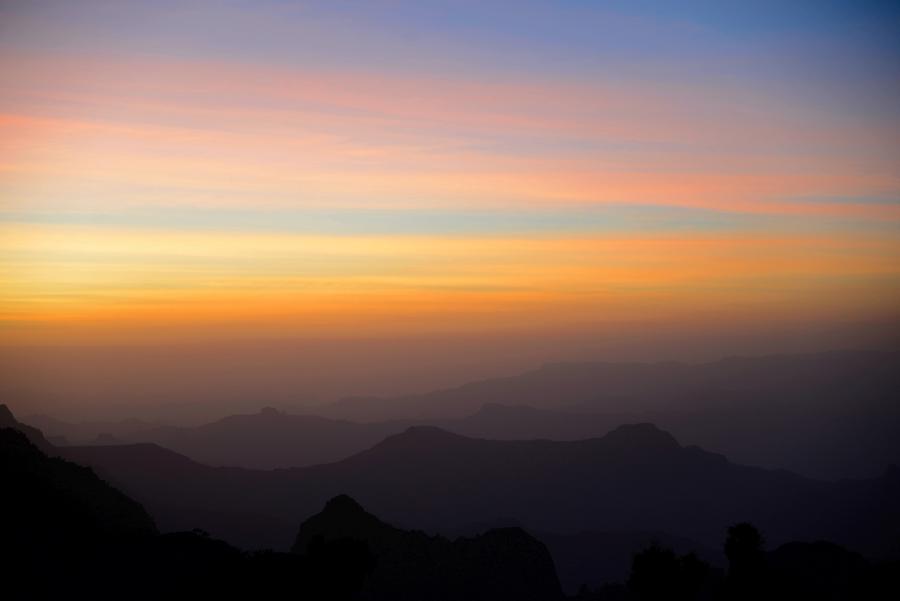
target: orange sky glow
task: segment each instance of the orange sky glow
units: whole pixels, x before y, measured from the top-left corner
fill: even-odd
[[[802,320],[820,323],[896,320],[900,300],[900,128],[894,87],[879,69],[893,55],[876,40],[831,35],[841,21],[743,46],[727,40],[735,25],[722,16],[689,24],[663,13],[627,15],[535,5],[535,15],[561,10],[556,19],[516,20],[522,39],[443,22],[425,7],[400,23],[378,16],[351,20],[331,6],[236,5],[217,11],[200,1],[177,20],[152,14],[139,4],[88,3],[87,13],[73,19],[63,3],[39,7],[6,9],[0,85],[0,332],[4,345],[140,344],[250,338],[280,338],[562,332],[625,322],[699,323],[708,328]],[[826,60],[833,52],[871,66],[865,73],[839,69]],[[571,50],[549,43],[565,34],[582,41]],[[395,36],[393,28],[419,32],[420,37]],[[213,32],[240,31],[242,42]],[[523,40],[546,44],[532,54]],[[614,35],[624,23],[633,38]]]

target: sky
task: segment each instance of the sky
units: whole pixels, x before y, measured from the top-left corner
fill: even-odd
[[[20,360],[58,365],[66,349],[291,343],[340,345],[359,362],[382,365],[388,347],[394,368],[442,364],[445,381],[511,366],[592,352],[584,340],[639,356],[745,351],[743,346],[707,344],[701,340],[756,335],[754,350],[783,348],[785,331],[797,345],[811,331],[855,332],[854,324],[896,324],[900,307],[900,6],[892,2],[768,1],[493,2],[70,1],[0,1],[0,343],[7,377]],[[335,382],[364,377],[339,363],[340,351],[326,370]],[[13,390],[32,389],[59,370],[47,367],[42,376],[17,377]],[[383,340],[374,358],[359,340]],[[678,348],[676,330],[692,333]],[[836,347],[855,338],[828,337]]]

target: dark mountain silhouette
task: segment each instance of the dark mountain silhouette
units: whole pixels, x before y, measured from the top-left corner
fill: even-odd
[[[763,405],[776,404],[787,399],[800,404],[812,403],[823,408],[833,404],[842,405],[850,396],[875,402],[886,402],[885,394],[896,389],[900,381],[896,368],[900,361],[900,353],[884,351],[837,351],[811,354],[729,358],[707,363],[693,364],[674,362],[648,363],[611,363],[595,362],[550,364],[519,375],[474,382],[455,388],[423,394],[389,398],[354,398],[341,400],[321,409],[321,414],[359,420],[378,420],[396,418],[464,416],[473,413],[486,403],[530,406],[540,408],[577,408],[613,412],[658,409],[677,405],[697,408],[723,394],[727,397],[717,402],[744,401],[747,394]]]
[[[298,521],[342,490],[394,524],[434,531],[452,529],[466,524],[511,518],[540,533],[617,530],[662,531],[713,547],[720,541],[722,524],[750,520],[762,525],[774,541],[829,539],[870,555],[885,555],[897,540],[900,475],[896,469],[877,479],[831,483],[811,480],[790,473],[735,465],[723,457],[698,448],[680,446],[673,437],[648,423],[620,427],[602,438],[568,442],[538,441],[495,441],[468,438],[430,427],[413,427],[341,462],[305,468],[268,471],[207,467],[154,445],[106,447],[75,447],[64,449],[67,457],[93,467],[146,505],[165,530],[198,526],[241,546],[286,548],[285,525]]]
[[[91,444],[98,445],[116,445],[121,444],[124,442],[112,434],[103,432],[99,434],[92,442]]]
[[[524,440],[541,439],[565,441],[599,437],[621,424],[641,421],[636,413],[606,414],[547,409],[540,409],[525,405],[506,405],[498,403],[486,403],[475,413],[463,418],[438,420],[434,423],[442,428],[470,437],[500,440]]]
[[[346,495],[331,499],[322,512],[303,522],[291,553],[242,551],[199,530],[158,535],[154,523],[140,505],[98,478],[91,469],[57,458],[49,458],[19,430],[0,427],[0,476],[5,492],[0,498],[0,557],[4,569],[3,598],[20,599],[90,598],[95,599],[291,599],[396,601],[405,599],[464,600],[510,598],[539,601],[560,600],[561,594],[553,563],[545,547],[520,529],[495,530],[474,538],[453,541],[416,532],[405,532],[379,521]]]
[[[505,527],[454,540],[393,527],[373,516],[346,494],[331,499],[320,513],[304,521],[293,543],[293,552],[242,551],[198,529],[157,536],[153,521],[140,505],[98,478],[92,470],[43,453],[19,430],[4,428],[0,430],[0,475],[5,489],[0,501],[0,559],[4,568],[3,595],[10,598],[177,599],[197,598],[246,599],[314,598],[329,601],[427,599],[560,599],[560,588],[548,548],[520,527]],[[727,572],[714,568],[705,556],[716,554],[689,541],[662,534],[594,533],[546,536],[565,571],[582,568],[587,575],[576,599],[893,599],[900,591],[898,559],[873,563],[854,552],[830,542],[788,542],[767,553],[764,547],[779,537],[766,530],[765,537],[749,522],[730,527],[724,548],[729,564]],[[332,469],[341,464],[303,470],[260,471],[206,467],[152,444],[92,448],[114,472],[155,465],[179,478],[187,491],[205,490],[224,499],[254,494],[258,485],[294,500],[303,499],[282,476]],[[897,468],[878,481],[826,484],[816,492],[819,504],[799,507],[831,525],[843,521],[835,531],[863,534],[874,526],[896,545],[899,476]],[[406,471],[434,462],[418,451],[461,451],[467,445],[495,447],[484,466],[491,473],[499,459],[512,468],[525,453],[514,443],[468,439],[432,428],[413,428],[356,457],[364,468],[385,460],[399,468],[407,456]],[[645,423],[619,428],[597,442],[593,454],[611,454],[616,462],[654,463],[676,451],[704,452],[680,446],[671,436]],[[552,466],[570,444],[539,442],[524,445],[557,447],[531,477]],[[565,554],[574,548],[571,538],[579,538],[583,549],[576,561]],[[679,478],[685,474],[677,461],[669,460],[665,467]],[[227,529],[244,516],[225,513],[222,525]],[[826,515],[821,511],[829,497],[838,501]],[[442,493],[465,503],[454,487]],[[631,558],[631,570],[626,576],[620,567]],[[193,496],[174,494],[175,504]],[[150,488],[166,482],[166,475],[159,476]],[[184,507],[183,519],[195,513]],[[602,516],[609,508],[596,505]],[[864,535],[856,540],[879,540]]]
[[[900,463],[900,406],[895,401],[900,390],[900,352],[845,351],[802,355],[783,355],[725,359],[705,364],[663,363],[556,363],[517,376],[486,380],[432,393],[380,399],[346,399],[321,409],[323,415],[359,420],[377,420],[403,418],[429,419],[468,416],[487,403],[599,414],[605,428],[624,421],[650,421],[668,429],[681,438],[723,452],[741,462],[788,469],[823,478],[875,475],[892,463]],[[581,432],[580,426],[549,427],[549,423],[565,418],[550,416],[548,426],[538,437],[555,438],[566,431]],[[504,437],[496,431],[470,431],[465,433]],[[584,416],[573,416],[572,422],[585,422]]]
[[[57,459],[49,459],[14,429],[0,430],[0,452],[3,482],[11,485],[2,502],[0,552],[4,573],[2,588],[4,598],[41,600],[70,599],[118,600],[214,599],[320,599],[326,601],[349,601],[355,598],[373,560],[363,542],[336,540],[311,548],[301,555],[267,551],[244,552],[199,530],[157,535],[149,516],[133,501],[101,481],[88,469]]]
[[[624,583],[628,578],[633,555],[653,544],[657,544],[681,554],[694,553],[699,559],[716,568],[721,568],[726,561],[721,549],[705,546],[695,541],[661,532],[621,531],[586,531],[570,534],[525,530],[545,544],[553,557],[562,588],[566,594],[573,595],[585,588],[596,589],[611,583]],[[523,527],[517,520],[505,519],[492,522],[470,524],[453,531],[453,535],[471,536],[494,528]]]
[[[370,599],[417,600],[489,600],[505,598],[527,600],[560,599],[562,595],[551,557],[544,545],[519,528],[496,529],[472,538],[459,538],[453,541],[440,536],[429,536],[422,532],[405,531],[386,524],[367,512],[350,497],[340,496],[329,501],[323,511],[303,523],[293,547],[294,552],[303,553],[321,541],[348,539],[364,541],[376,559],[375,567],[365,582],[361,597]]]
[[[287,549],[297,522],[314,511],[328,496],[292,511],[283,506],[280,511],[271,511],[266,504],[257,502],[257,493],[265,489],[276,506],[281,506],[276,488],[284,473],[231,468],[214,468],[196,462],[184,456],[154,444],[145,443],[132,445],[76,447],[61,448],[60,452],[73,461],[94,467],[101,476],[113,482],[129,495],[142,501],[149,507],[164,531],[175,531],[201,528],[243,548],[264,548]]]
[[[198,530],[158,535],[152,519],[139,504],[97,477],[90,468],[45,455],[20,430],[0,427],[0,479],[4,486],[0,501],[0,563],[3,567],[2,597],[10,599],[131,599],[146,600],[210,598],[225,599],[263,599],[308,598],[349,601],[357,591],[369,567],[357,559],[371,560],[363,544],[336,540],[299,555],[267,552],[245,553]]]
[[[77,578],[81,566],[76,558],[95,555],[101,547],[153,536],[156,532],[154,522],[141,506],[98,478],[91,469],[57,458],[49,458],[21,431],[11,428],[0,428],[0,480],[3,484],[3,492],[0,496],[0,563],[8,576],[4,578],[3,586],[12,599],[51,596],[47,588],[52,586],[44,570],[54,567],[53,576],[63,582]]]
[[[152,442],[181,453],[205,464],[267,469],[304,466],[337,461],[372,446],[389,435],[402,431],[403,425],[393,423],[363,424],[308,415],[289,415],[268,407],[255,414],[230,416],[212,423],[192,428],[161,427],[133,434],[130,441]]]
[[[53,453],[55,449],[53,445],[48,442],[40,429],[19,422],[10,410],[5,404],[0,404],[0,428],[12,428],[17,430],[21,433],[35,446],[45,452]]]
[[[245,553],[198,530],[158,535],[152,520],[138,504],[99,479],[91,470],[60,459],[47,457],[18,430],[0,428],[0,476],[5,487],[0,502],[0,557],[4,570],[3,589],[4,599],[134,599],[145,600],[215,598],[220,599],[264,599],[307,598],[348,601],[355,596],[372,561],[363,543],[338,540],[314,547],[302,555],[267,552]]]
[[[108,433],[123,441],[137,441],[137,436],[144,432],[157,429],[165,426],[165,424],[135,419],[128,419],[112,421],[92,421],[74,422],[62,420],[43,414],[34,414],[21,417],[22,421],[41,430],[49,439],[53,437],[64,437],[68,444],[90,444],[99,434]]]
[[[683,440],[724,454],[739,463],[794,471],[814,478],[875,477],[891,464],[900,464],[900,406],[894,401],[900,393],[900,353],[845,352],[731,359],[697,365],[675,363],[643,364],[580,363],[552,365],[518,376],[473,383],[454,389],[403,398],[347,401],[321,409],[332,418],[308,415],[291,415],[268,409],[249,415],[234,415],[206,425],[190,427],[159,426],[138,421],[68,424],[38,415],[28,419],[34,426],[78,444],[93,444],[97,436],[105,432],[124,442],[154,442],[207,464],[265,469],[308,466],[342,460],[414,425],[433,425],[465,436],[503,440],[573,440],[599,437],[621,423],[653,422]],[[386,421],[362,421],[391,417]]]
[[[28,418],[36,425],[46,424],[54,435],[66,437],[66,441],[92,445],[109,444],[154,443],[208,465],[269,469],[307,466],[338,461],[369,448],[390,435],[398,434],[414,425],[434,425],[446,430],[468,436],[501,440],[545,439],[572,440],[600,436],[624,421],[621,417],[542,410],[521,406],[505,406],[489,404],[471,416],[436,420],[398,420],[369,423],[359,423],[310,415],[292,415],[268,407],[254,414],[230,416],[208,424],[192,427],[159,426],[136,429],[133,422],[123,422],[121,429],[111,422],[71,424],[38,416]]]
[[[41,538],[41,533],[55,534],[65,527],[72,530],[71,537],[85,543],[87,539],[138,535],[143,535],[156,532],[153,521],[141,506],[96,476],[91,469],[62,459],[49,457],[33,444],[24,433],[12,428],[0,428],[0,444],[3,450],[2,478],[6,488],[2,498],[4,516],[29,516],[40,514],[40,523],[28,523],[22,519],[11,520],[7,527],[27,530],[36,541]],[[35,503],[41,503],[40,511],[36,511]]]

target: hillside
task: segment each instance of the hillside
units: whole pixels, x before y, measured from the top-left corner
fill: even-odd
[[[511,518],[536,531],[571,533],[587,530],[662,531],[717,548],[725,524],[751,520],[767,532],[772,543],[825,538],[869,554],[884,553],[897,529],[898,474],[895,470],[878,479],[831,483],[806,479],[791,473],[735,465],[719,455],[694,447],[683,447],[669,434],[647,423],[620,427],[601,438],[578,441],[497,441],[468,438],[431,427],[413,427],[343,461],[305,468],[267,471],[207,467],[151,445],[65,448],[66,457],[93,466],[146,505],[164,528],[183,527],[187,521],[248,549],[272,544],[285,549],[291,542],[284,538],[284,525],[301,520],[336,494],[347,493],[393,524],[433,531],[450,530],[467,524]]]

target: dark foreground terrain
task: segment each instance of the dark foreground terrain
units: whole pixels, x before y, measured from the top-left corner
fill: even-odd
[[[430,429],[416,429],[388,440],[351,461],[309,470],[262,472],[206,467],[156,447],[105,447],[75,450],[95,463],[102,474],[131,475],[125,490],[146,492],[162,484],[169,500],[161,513],[160,496],[145,506],[102,479],[90,468],[62,458],[36,429],[20,429],[7,411],[0,432],[0,476],[4,484],[0,514],[4,599],[185,599],[189,598],[369,600],[558,600],[568,594],[580,599],[895,599],[899,593],[897,551],[897,473],[868,483],[844,483],[837,489],[788,474],[732,466],[721,457],[708,458],[698,449],[683,448],[667,435],[649,426],[622,427],[601,440],[572,443],[501,443],[469,439]],[[549,545],[519,526],[492,528],[454,539],[389,525],[343,492],[356,481],[374,487],[376,479],[402,503],[406,494],[426,502],[424,517],[449,519],[454,505],[463,517],[478,517],[486,524],[495,514],[477,512],[501,502],[511,517],[531,506],[550,513],[564,499],[548,490],[542,500],[537,487],[572,477],[574,468],[585,495],[577,516],[582,522],[636,524],[643,513],[646,524],[678,516],[699,533],[708,530],[725,559],[718,564],[710,547],[665,534],[657,538],[618,534],[546,535]],[[202,529],[218,508],[239,505],[263,491],[270,502],[280,491],[291,503],[304,499],[297,491],[306,486],[332,496],[307,513],[298,502],[296,521],[283,527],[291,549],[245,551]],[[782,515],[812,514],[802,528],[818,528],[869,544],[864,555],[815,536],[802,537],[806,542],[767,542],[756,526],[784,524],[767,519],[785,499],[802,503],[796,508],[781,506]],[[668,516],[657,509],[677,498],[674,485],[653,496],[647,487],[664,484],[663,471],[695,502],[699,493],[723,498],[720,512],[712,501],[693,512],[683,506]],[[250,536],[253,526],[238,527],[240,513],[213,519],[227,534]],[[490,481],[502,467],[515,476],[503,482],[514,487],[506,497]],[[568,579],[579,579],[585,586],[561,586],[556,564],[561,560]],[[479,480],[461,470],[465,461],[475,464],[488,479]],[[199,521],[178,531],[158,520]],[[729,486],[749,498],[739,505],[724,493]],[[435,497],[444,494],[447,514],[434,514]],[[429,474],[443,474],[448,483],[442,492]],[[763,520],[752,524],[732,518],[740,513]],[[134,460],[144,452],[158,472]],[[591,486],[606,489],[607,501],[591,491]],[[209,507],[196,506],[198,490]],[[765,493],[762,487],[773,484],[783,488]],[[717,489],[707,477],[725,479]],[[160,454],[172,463],[154,464]],[[640,501],[639,492],[655,497]],[[522,483],[537,478],[531,489]]]

